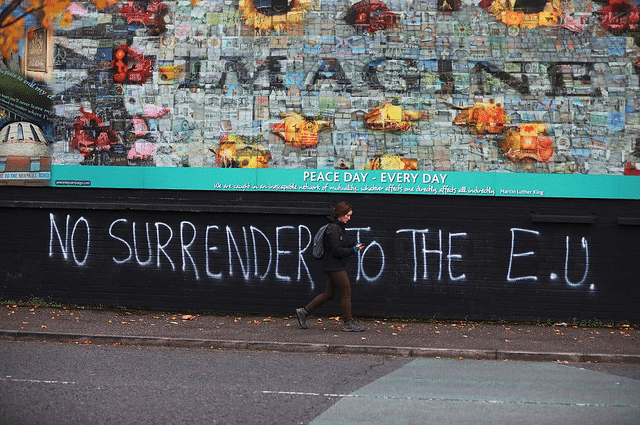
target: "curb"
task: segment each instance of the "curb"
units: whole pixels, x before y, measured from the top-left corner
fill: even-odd
[[[42,332],[32,332],[0,330],[0,340],[35,342],[86,343],[101,345],[124,345],[181,348],[199,348],[258,351],[295,352],[327,354],[357,354],[423,358],[440,358],[550,362],[595,363],[615,363],[640,364],[640,355],[591,353],[566,353],[463,349],[380,346],[348,345],[333,344],[256,341],[176,338],[160,337],[94,335]]]

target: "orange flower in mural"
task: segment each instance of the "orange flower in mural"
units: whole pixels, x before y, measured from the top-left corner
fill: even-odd
[[[553,143],[553,139],[545,134],[547,129],[546,123],[531,123],[529,124],[523,124],[516,128],[509,129],[504,139],[501,143],[501,147],[505,152],[507,157],[516,162],[528,162],[532,161],[543,162],[547,161],[554,155]]]
[[[367,163],[364,167],[365,170],[400,170],[402,171],[417,170],[417,159],[409,159],[394,155],[383,155],[375,158],[367,162]]]
[[[508,117],[505,112],[503,107],[499,104],[492,102],[475,103],[472,107],[463,109],[454,119],[453,124],[461,126],[469,126],[471,130],[478,134],[496,134],[502,132],[506,123],[508,123]]]
[[[238,8],[242,18],[247,26],[255,28],[257,30],[282,30],[300,24],[304,21],[307,11],[311,4],[308,0],[240,0]]]
[[[558,12],[554,11],[546,11],[539,13],[539,25],[542,26],[546,26],[557,25],[559,16]]]
[[[540,124],[522,124],[520,128],[520,132],[521,136],[526,137],[537,136]]]
[[[406,109],[387,101],[382,105],[372,110],[366,115],[364,120],[366,127],[373,130],[394,131],[406,131],[410,129],[414,126],[413,122],[424,117],[424,114],[420,112]]]
[[[507,25],[514,26],[518,26],[523,22],[523,18],[524,14],[522,12],[514,11],[505,11],[507,12],[503,12],[502,21]]]
[[[317,146],[318,140],[318,133],[325,129],[331,128],[331,123],[328,121],[317,120],[306,117],[296,112],[292,112],[284,116],[281,122],[273,124],[271,131],[281,137],[287,142],[295,146],[304,148]]]
[[[229,135],[224,137],[220,141],[220,147],[214,151],[216,155],[216,162],[218,166],[225,168],[268,168],[269,161],[271,157],[270,151],[264,147],[251,143],[250,139],[246,137],[234,135]]]
[[[529,1],[525,0],[482,0],[478,5],[487,10],[499,21],[509,26],[524,28],[535,28],[541,26],[545,26],[556,25],[562,12],[567,9],[566,0]]]

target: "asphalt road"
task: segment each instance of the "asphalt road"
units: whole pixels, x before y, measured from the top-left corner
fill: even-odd
[[[108,346],[0,341],[0,423],[25,425],[61,423],[68,424],[212,424],[306,424],[339,400],[339,394],[348,394],[406,364],[410,359],[372,356],[331,355],[121,346]],[[328,394],[316,396],[300,396],[311,393]]]
[[[258,352],[221,350],[0,341],[0,423],[7,424],[156,424],[212,424],[347,424],[352,423],[395,424],[541,423],[569,425],[575,423],[637,424],[640,417],[640,366],[486,361],[326,354]]]

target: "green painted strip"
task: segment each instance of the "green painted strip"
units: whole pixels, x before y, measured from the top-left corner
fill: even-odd
[[[387,171],[341,170],[188,168],[79,166],[52,166],[52,185],[58,187],[83,187],[98,188],[198,190],[251,191],[396,194],[487,196],[624,199],[640,199],[640,176],[604,175],[546,174],[431,171]]]

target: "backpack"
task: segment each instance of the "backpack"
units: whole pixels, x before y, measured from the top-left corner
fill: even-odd
[[[330,224],[326,224],[319,229],[313,238],[313,247],[312,251],[313,257],[319,260],[324,257],[324,235],[327,228]]]

